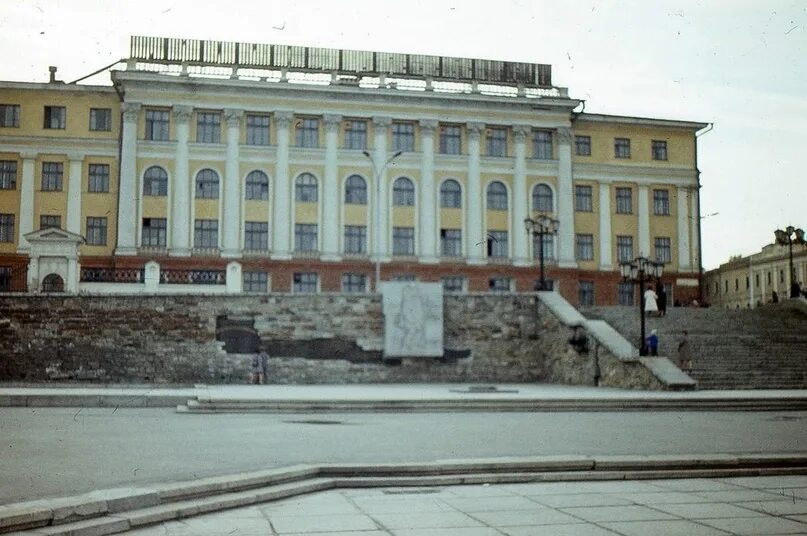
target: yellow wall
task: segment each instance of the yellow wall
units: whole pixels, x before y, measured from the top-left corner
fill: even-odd
[[[574,135],[586,135],[591,137],[591,156],[577,156],[572,146],[573,162],[624,165],[628,166],[639,164],[646,166],[664,167],[669,166],[694,168],[695,157],[693,140],[694,134],[690,131],[614,123],[597,123],[580,120],[574,124]],[[651,140],[667,140],[668,161],[653,161],[651,151]],[[631,158],[614,158],[614,138],[630,138]]]

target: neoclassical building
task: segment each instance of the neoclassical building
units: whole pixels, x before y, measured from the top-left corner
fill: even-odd
[[[636,289],[619,281],[619,262],[643,255],[666,263],[664,282],[673,298],[688,299],[699,293],[700,241],[696,134],[705,123],[582,113],[583,103],[552,83],[549,65],[417,55],[133,36],[129,59],[111,72],[111,87],[50,82],[42,83],[0,82],[0,287],[7,291],[160,292],[372,292],[377,265],[382,279],[441,281],[450,292],[530,291],[539,278],[538,257],[543,253],[548,281],[573,303],[632,304]],[[541,215],[557,219],[557,234],[532,235],[523,220]],[[72,259],[53,251],[73,243]]]

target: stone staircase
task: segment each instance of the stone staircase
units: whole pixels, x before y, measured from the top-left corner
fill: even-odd
[[[677,349],[683,330],[687,331],[694,367],[691,375],[701,389],[807,389],[807,304],[802,300],[786,300],[782,303],[765,305],[756,309],[682,308],[669,308],[664,318],[651,317],[646,319],[646,333],[655,328],[659,337],[659,354],[668,357],[677,365]],[[639,342],[640,325],[638,307],[613,306],[609,307],[585,307],[580,310],[587,318],[604,320],[636,346]]]

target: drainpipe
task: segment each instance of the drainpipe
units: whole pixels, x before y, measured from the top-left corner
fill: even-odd
[[[697,185],[697,224],[698,246],[698,261],[699,265],[698,274],[698,303],[703,305],[703,278],[704,274],[703,270],[702,249],[701,206],[701,195],[700,191],[702,187],[700,176],[701,174],[698,164],[698,147],[697,138],[713,130],[714,124],[709,122],[707,129],[695,134],[694,155],[695,153],[695,165]]]

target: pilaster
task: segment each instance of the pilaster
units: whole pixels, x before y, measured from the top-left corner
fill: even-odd
[[[649,190],[647,186],[639,186],[638,191],[638,229],[639,255],[655,260],[652,252],[650,248],[649,204]]]
[[[421,184],[419,208],[419,219],[420,253],[419,262],[424,263],[437,263],[439,260],[437,248],[437,240],[438,232],[436,214],[436,199],[437,195],[435,187],[434,172],[434,133],[437,126],[437,120],[425,119],[419,122],[421,142]]]
[[[574,194],[572,164],[572,153],[571,148],[573,140],[573,134],[570,128],[565,127],[557,129],[558,153],[558,184],[557,207],[559,224],[558,229],[558,266],[564,268],[577,268],[574,243],[575,239],[574,212]]]
[[[65,229],[70,232],[81,235],[81,222],[82,180],[82,173],[83,169],[84,155],[79,153],[68,153],[68,158],[69,164],[68,169],[67,192],[67,212],[66,216]]]
[[[22,159],[22,171],[20,193],[20,219],[18,227],[18,252],[22,253],[26,253],[30,251],[30,245],[24,236],[34,230],[34,211],[32,207],[34,206],[35,176],[35,170],[37,153],[33,152],[21,152],[20,156]]]
[[[690,272],[692,268],[690,244],[690,222],[692,219],[689,215],[689,189],[684,187],[678,187],[676,191],[677,195],[677,218],[678,262],[678,272]]]
[[[334,114],[325,114],[323,118],[325,129],[325,169],[323,183],[323,209],[321,226],[322,236],[321,259],[328,261],[337,261],[341,259],[339,252],[339,231],[341,227],[339,220],[339,203],[340,199],[338,179],[338,135],[342,117]]]
[[[173,111],[176,127],[176,142],[174,176],[171,205],[172,209],[170,219],[171,239],[169,255],[174,256],[189,256],[191,251],[190,233],[191,227],[190,219],[191,215],[190,205],[192,201],[191,188],[191,182],[189,174],[189,145],[190,121],[193,109],[189,106],[174,106]]]
[[[600,183],[599,188],[599,227],[600,257],[599,269],[605,271],[613,270],[612,247],[611,206],[611,202],[610,185],[606,183]]]
[[[472,122],[467,124],[468,142],[468,209],[466,213],[466,241],[467,263],[472,264],[486,264],[487,243],[484,237],[484,222],[482,204],[481,175],[480,164],[480,141],[481,133],[485,127],[484,123]]]
[[[140,213],[140,194],[136,171],[137,145],[137,130],[138,118],[141,107],[141,103],[127,102],[122,105],[123,117],[121,140],[121,152],[119,186],[119,205],[117,227],[117,245],[115,255],[135,255],[137,250],[137,218]]]
[[[240,177],[239,154],[241,120],[243,116],[243,110],[227,109],[224,114],[226,126],[226,157],[223,196],[223,215],[222,219],[223,235],[223,245],[221,256],[228,258],[236,258],[241,256],[240,235],[242,218],[241,214],[242,182]]]
[[[376,201],[374,205],[376,217],[373,219],[374,233],[375,238],[373,248],[373,260],[387,262],[391,259],[391,252],[389,246],[389,238],[391,234],[391,230],[389,213],[390,197],[386,179],[387,141],[387,131],[391,124],[391,117],[376,116],[372,118],[374,135],[374,166],[376,178]]]
[[[291,250],[290,233],[293,216],[293,201],[290,194],[291,190],[289,178],[289,130],[294,115],[288,111],[279,111],[274,114],[277,141],[276,162],[272,197],[273,201],[273,235],[272,258],[280,260],[291,258]]]
[[[515,144],[514,149],[514,181],[513,179],[511,233],[514,250],[513,264],[519,266],[525,266],[530,264],[529,253],[529,236],[524,227],[524,221],[528,216],[528,206],[530,197],[527,193],[526,176],[526,142],[531,131],[530,127],[526,125],[515,125],[513,131]]]

